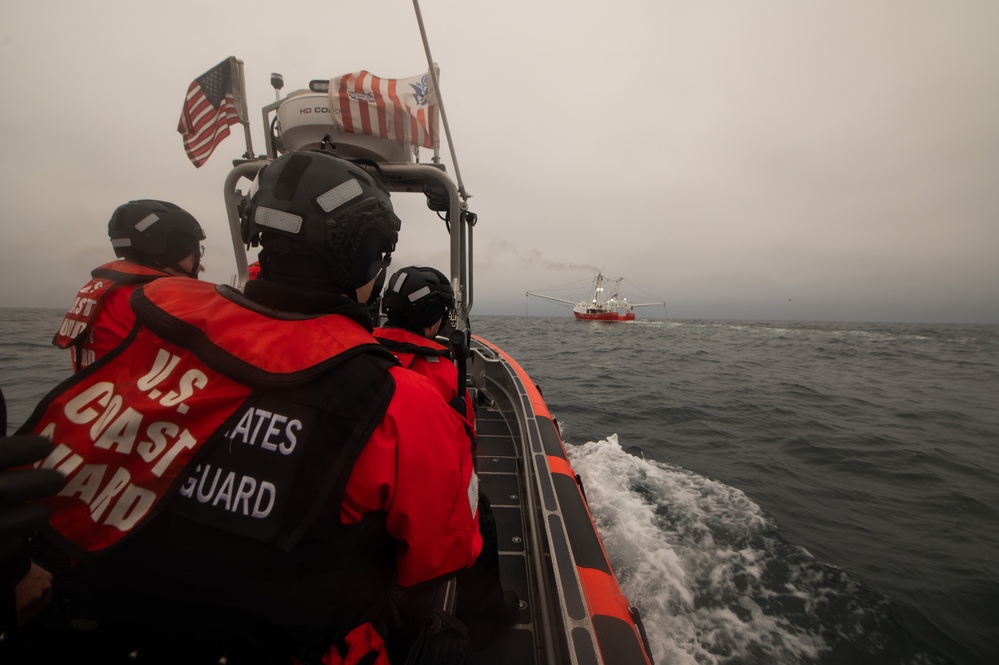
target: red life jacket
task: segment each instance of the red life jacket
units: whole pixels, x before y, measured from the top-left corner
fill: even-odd
[[[169,275],[162,271],[125,260],[118,260],[102,265],[91,272],[92,279],[80,289],[71,308],[69,309],[52,341],[53,345],[65,349],[73,347],[72,360],[74,371],[78,371],[95,360],[97,356],[93,343],[93,328],[100,325],[99,316],[103,299],[112,289],[127,286],[137,286]]]
[[[338,316],[278,320],[234,301],[242,297],[232,289],[225,298],[212,284],[181,279],[152,283],[132,296],[140,323],[121,347],[62,384],[42,402],[22,431],[51,437],[56,448],[41,466],[62,470],[68,479],[61,493],[43,501],[53,509],[52,528],[78,552],[96,552],[114,544],[148,518],[171,489],[186,498],[210,471],[192,462],[207,442],[226,438],[270,454],[262,460],[239,462],[254,468],[269,466],[284,484],[290,483],[299,468],[295,452],[318,417],[293,408],[277,411],[278,390],[290,390],[313,381],[356,353],[382,350],[359,324]],[[243,525],[229,527],[272,539],[283,529],[279,519],[270,519],[280,507],[274,482],[257,479],[245,474],[227,475],[220,482],[234,484],[230,494],[215,502],[230,504],[229,517]],[[195,490],[193,504],[205,503]]]
[[[447,403],[451,403],[458,394],[458,372],[452,360],[450,351],[444,346],[435,341],[402,328],[392,327],[380,327],[374,330],[374,337],[395,356],[403,366],[429,378]],[[474,430],[474,407],[466,390],[464,418]]]

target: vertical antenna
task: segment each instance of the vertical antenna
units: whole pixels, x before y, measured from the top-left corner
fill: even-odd
[[[460,195],[463,201],[467,201],[469,197],[464,188],[448,123],[443,100],[436,69],[433,60],[419,5],[419,0],[413,0],[414,7],[427,59],[429,73],[435,89],[440,107],[441,117],[445,132],[452,161],[455,171],[455,177]]]

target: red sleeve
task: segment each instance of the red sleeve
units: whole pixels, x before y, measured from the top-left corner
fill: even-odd
[[[442,357],[435,362],[430,362],[426,358],[418,356],[411,369],[427,377],[433,383],[445,400],[450,402],[458,393],[458,372],[453,362]],[[466,409],[465,418],[474,433],[475,427],[475,417],[474,408],[469,394],[466,389],[465,400]]]
[[[398,541],[397,564],[400,585],[406,587],[471,566],[481,549],[477,510],[478,482],[473,473],[471,455],[462,420],[442,399],[427,379],[401,367],[392,367],[390,371],[396,383],[395,393],[387,412],[359,457],[349,480],[341,514],[344,523],[356,523],[367,512],[386,510],[388,532]]]
[[[85,345],[93,350],[95,360],[100,358],[118,345],[130,332],[136,321],[136,317],[129,304],[129,298],[137,286],[133,285],[113,287],[103,298],[92,324],[92,341]]]

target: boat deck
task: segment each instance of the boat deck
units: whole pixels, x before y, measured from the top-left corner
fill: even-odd
[[[485,665],[515,663],[519,665],[534,665],[537,661],[535,645],[533,603],[531,599],[528,558],[525,535],[524,494],[519,467],[519,456],[510,427],[498,411],[480,405],[476,410],[477,426],[477,442],[476,461],[481,490],[490,500],[496,521],[501,577],[504,588],[514,590],[521,600],[519,616],[515,625],[486,648],[475,654],[477,665]]]

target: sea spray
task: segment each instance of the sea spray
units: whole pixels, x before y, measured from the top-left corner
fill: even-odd
[[[672,465],[636,457],[622,450],[616,434],[604,440],[566,447],[574,469],[582,476],[589,505],[625,595],[641,610],[655,660],[661,663],[803,663],[890,662],[903,654],[906,662],[943,662],[895,644],[893,623],[887,602],[836,568],[817,562],[803,548],[789,544],[777,532],[777,525],[741,491]]]

